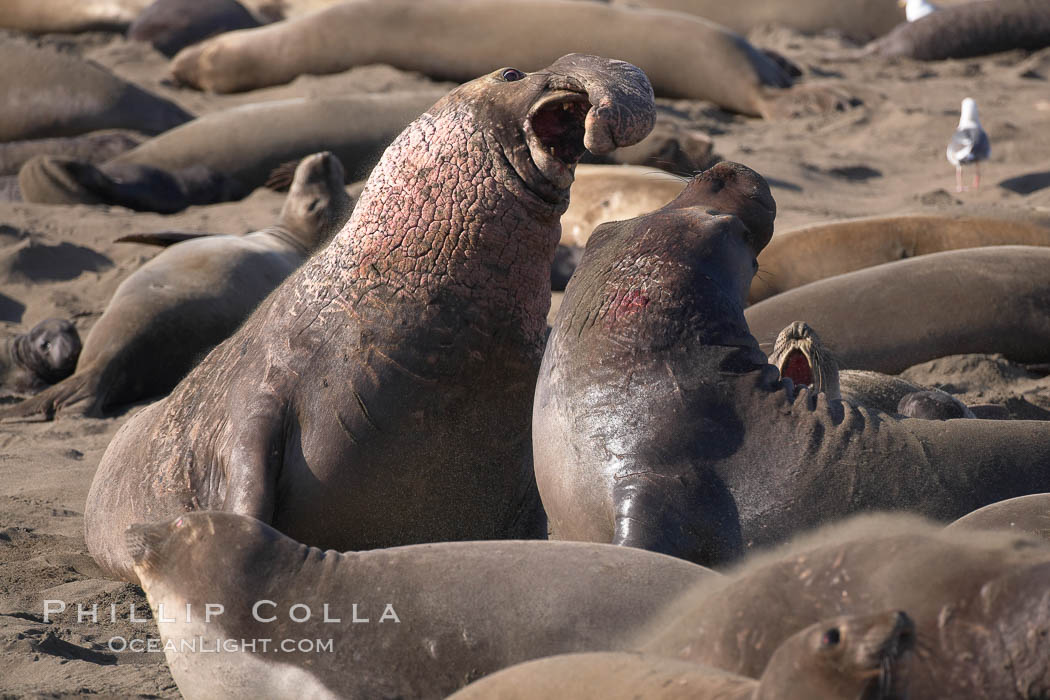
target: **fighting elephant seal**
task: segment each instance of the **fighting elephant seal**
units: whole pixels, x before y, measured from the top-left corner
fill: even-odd
[[[173,103],[143,90],[119,78],[100,66],[71,56],[9,40],[0,42],[0,94],[5,95],[0,107],[0,142],[74,135],[102,129],[129,129],[152,134],[159,133],[191,120],[193,116]]]
[[[961,215],[914,214],[856,219],[815,225],[777,234],[758,257],[760,272],[752,282],[749,301],[753,303],[811,282],[893,261],[949,250],[1004,245],[1025,245],[1050,246],[1050,215],[1036,211],[974,212]]]
[[[748,329],[743,308],[759,252],[772,235],[775,205],[763,178],[744,166],[725,162],[695,177],[676,200],[657,212],[628,221],[604,224],[595,232],[567,289],[548,341],[536,389],[533,426],[536,478],[554,537],[637,546],[711,565],[737,557],[747,546],[773,544],[798,531],[860,510],[910,510],[948,521],[993,501],[1050,489],[1050,426],[1038,421],[928,421],[900,419],[792,387],[766,359]]]
[[[130,527],[126,535],[129,558],[154,610],[171,673],[185,698],[215,697],[442,698],[483,675],[532,658],[577,651],[622,649],[668,601],[716,574],[704,568],[657,554],[593,544],[516,541],[441,543],[341,554],[302,545],[257,520],[224,512],[197,512],[159,523]],[[279,661],[260,644],[253,650],[198,654],[180,644],[201,637],[211,645],[221,639],[328,639],[330,653],[281,653]],[[213,616],[208,606],[224,605],[223,613]]]
[[[643,139],[656,117],[651,88],[642,71],[622,61],[573,54],[532,75],[506,67],[456,89],[403,131],[376,166],[345,229],[261,305],[238,332],[210,353],[168,397],[132,417],[115,436],[101,462],[85,510],[87,547],[108,573],[135,580],[118,532],[133,523],[195,509],[219,509],[252,515],[305,542],[348,551],[428,541],[543,537],[547,531],[532,472],[531,402],[543,347],[550,294],[550,270],[577,158],[586,149],[599,153]],[[164,487],[146,486],[142,473]]]
[[[1050,542],[1050,493],[1041,493],[1028,495],[990,504],[971,513],[950,524],[947,529],[952,530],[1011,530],[1015,532],[1029,534]]]
[[[790,87],[791,79],[780,67],[737,34],[699,18],[662,12],[611,7],[600,3],[559,0],[430,0],[421,3],[414,0],[357,0],[279,24],[222,35],[181,51],[170,64],[176,80],[199,89],[223,93],[249,90],[288,82],[301,74],[337,73],[362,64],[385,63],[445,80],[465,81],[501,63],[534,70],[569,51],[617,56],[642,68],[660,96],[708,100],[733,111],[756,116],[766,112],[767,89]],[[530,41],[517,40],[526,34]]]
[[[867,614],[872,610],[904,609],[913,621],[917,643],[916,653],[902,657],[893,672],[896,687],[907,692],[890,697],[920,698],[1039,698],[1050,692],[1050,611],[1046,582],[1050,571],[1050,548],[1038,539],[1010,533],[950,532],[937,525],[898,516],[877,515],[836,524],[791,545],[760,555],[725,579],[706,581],[670,604],[639,639],[636,648],[644,652],[709,665],[746,676],[761,676],[777,646],[800,630],[831,616]]]
[[[869,44],[864,53],[889,57],[902,56],[925,61],[972,57],[1019,49],[1034,51],[1050,45],[1050,4],[1042,0],[978,0],[941,9],[913,22],[902,23],[887,35]]]
[[[17,393],[34,393],[69,376],[74,371],[82,346],[78,332],[70,321],[62,319],[48,319],[37,324],[27,332],[0,339],[0,388]]]
[[[950,355],[976,353],[999,353],[1024,364],[1050,361],[1050,307],[1044,301],[1050,293],[1050,281],[1045,273],[1050,265],[1050,248],[1027,246],[995,246],[927,254],[824,279],[782,293],[746,308],[745,317],[753,335],[766,347],[770,347],[780,330],[800,318],[818,330],[825,343],[834,350],[841,368],[870,370],[893,374],[925,361]]]
[[[223,235],[209,236],[173,245],[139,268],[121,283],[86,339],[75,374],[31,399],[1,411],[0,417],[53,416],[57,410],[73,410],[90,415],[100,415],[106,408],[168,393],[193,366],[200,356],[233,333],[258,304],[340,228],[349,215],[351,204],[343,186],[343,172],[337,158],[325,152],[305,159],[296,170],[296,177],[276,225],[244,236]]]
[[[815,698],[853,700],[877,691],[890,694],[894,689],[895,669],[900,657],[914,649],[914,625],[905,612],[895,611],[873,615],[841,617],[817,623],[781,643],[758,680],[683,661],[660,656],[620,652],[594,652],[554,656],[514,666],[472,683],[448,700],[541,700],[554,697],[601,700],[810,700]]]
[[[974,418],[974,414],[957,399],[940,390],[918,385],[899,377],[865,370],[840,370],[835,356],[824,344],[817,333],[805,322],[792,322],[777,337],[768,361],[780,372],[781,377],[791,379],[796,387],[807,386],[815,392],[823,392],[829,400],[842,399],[850,403],[906,416],[931,419]]]

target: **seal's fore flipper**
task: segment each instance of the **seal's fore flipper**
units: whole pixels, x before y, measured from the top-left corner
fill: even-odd
[[[149,232],[129,234],[118,238],[113,241],[116,243],[136,243],[164,247],[179,243],[184,241],[210,237],[216,234],[193,232],[171,231],[163,231],[159,232]]]

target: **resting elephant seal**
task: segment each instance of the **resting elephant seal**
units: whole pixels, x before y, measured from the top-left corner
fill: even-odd
[[[948,530],[1010,530],[1039,537],[1050,543],[1050,493],[1040,493],[1010,499],[985,506],[955,521],[948,526]]]
[[[910,510],[948,521],[993,501],[1050,489],[1050,426],[1038,421],[929,421],[897,419],[783,383],[749,332],[743,308],[759,252],[771,236],[776,206],[762,177],[743,166],[725,162],[695,177],[676,200],[654,213],[628,221],[604,224],[594,233],[567,289],[546,347],[535,395],[533,429],[536,478],[554,537],[637,546],[711,565],[728,561],[750,546],[774,543],[798,531],[862,510]]]
[[[519,541],[440,543],[341,554],[302,545],[261,522],[231,513],[197,512],[162,522],[131,527],[126,534],[129,558],[153,608],[171,672],[184,698],[260,696],[270,698],[442,698],[473,680],[513,664],[548,655],[580,651],[621,649],[666,603],[716,573],[663,555],[602,545]],[[318,640],[329,643],[326,654],[293,649],[275,656],[273,647],[206,653],[180,647],[199,636],[212,647],[220,639]]]
[[[1050,45],[1050,5],[1044,0],[978,0],[940,9],[916,21],[903,23],[888,34],[873,42],[865,49],[865,53],[889,57],[902,56],[925,61],[972,57],[1019,49],[1034,51]]]
[[[62,319],[49,319],[39,323],[27,332],[0,339],[0,388],[17,393],[35,393],[69,376],[74,370],[82,347],[78,332],[70,321]]]
[[[863,370],[839,370],[838,363],[833,353],[827,349],[815,331],[805,322],[792,322],[777,337],[768,361],[780,372],[781,377],[791,379],[795,387],[808,386],[815,392],[823,392],[829,400],[844,399],[850,403],[902,415],[929,419],[974,418],[974,414],[957,399],[942,391],[918,385],[896,376]]]
[[[906,692],[882,697],[935,698],[1039,698],[1050,692],[1050,609],[1046,584],[1050,573],[1050,549],[1038,539],[1007,533],[952,532],[914,519],[879,515],[836,525],[792,545],[757,557],[723,580],[704,582],[666,607],[665,611],[638,640],[637,648],[644,652],[709,665],[746,676],[760,677],[778,646],[800,630],[831,616],[867,614],[872,610],[904,609],[915,624],[916,653],[902,656],[893,672],[894,687]]]
[[[1024,364],[1050,361],[1050,307],[1044,301],[1050,294],[1050,280],[1045,273],[1050,265],[1050,248],[1026,246],[997,246],[935,253],[873,267],[814,282],[780,294],[746,308],[745,316],[753,336],[769,348],[780,331],[793,321],[801,318],[819,331],[825,343],[834,350],[841,368],[870,370],[894,374],[921,362],[954,354],[999,353]]]
[[[129,129],[152,134],[164,131],[190,120],[193,116],[173,103],[143,90],[119,78],[100,66],[68,55],[34,47],[15,40],[0,41],[0,94],[5,95],[0,107],[0,142],[74,135],[102,129]]]
[[[547,531],[532,472],[531,402],[543,347],[550,297],[550,271],[576,162],[585,148],[601,153],[643,139],[656,118],[651,88],[642,71],[622,61],[572,54],[533,74],[506,67],[456,89],[409,126],[392,144],[372,174],[345,229],[264,302],[235,335],[211,352],[170,396],[134,416],[118,432],[102,460],[86,505],[86,538],[93,557],[112,575],[135,580],[118,532],[129,524],[197,509],[220,509],[255,516],[301,541],[348,551],[428,541],[543,537]]]
[[[34,139],[0,143],[0,176],[16,175],[25,163],[36,156],[45,155],[55,155],[74,159],[94,164],[100,164],[140,145],[147,138],[129,130],[103,130],[72,137],[60,137],[44,139]]]
[[[661,12],[612,7],[601,3],[560,0],[443,0],[382,0],[348,2],[279,24],[222,35],[183,50],[172,60],[171,69],[177,81],[204,90],[227,93],[286,83],[301,74],[323,74],[343,71],[358,65],[384,63],[444,80],[465,81],[503,62],[527,70],[536,69],[570,50],[619,57],[644,69],[660,96],[708,100],[733,111],[751,115],[764,114],[768,88],[790,87],[791,79],[780,67],[737,34],[699,18]]]
[[[121,30],[127,27],[152,0],[80,0],[72,3],[67,0],[6,0],[3,4],[3,11],[0,15],[0,27],[30,33],[75,32],[100,29]]]
[[[752,282],[749,301],[753,303],[814,281],[898,260],[949,250],[1004,245],[1025,245],[1050,246],[1050,216],[1037,211],[1005,213],[995,216],[976,212],[960,216],[916,214],[856,219],[816,225],[776,234],[759,256],[759,273]]]
[[[149,43],[169,58],[186,46],[220,33],[259,26],[260,22],[242,5],[234,0],[156,0],[141,12],[128,29],[128,38]]]
[[[311,156],[300,164],[277,225],[245,236],[221,235],[209,236],[172,245],[123,280],[88,336],[73,375],[31,399],[1,411],[0,417],[53,416],[57,410],[72,410],[89,415],[100,415],[106,408],[168,393],[207,351],[232,334],[263,299],[343,225],[350,213],[350,201],[345,191],[341,164],[328,152]]]
[[[555,697],[602,700],[811,700],[818,698],[847,700],[907,690],[895,687],[895,670],[900,657],[914,649],[914,624],[904,612],[895,611],[872,615],[837,618],[820,622],[788,638],[776,649],[759,680],[684,661],[659,656],[620,652],[599,652],[559,655],[516,665],[475,682],[451,696],[449,700],[542,700]]]
[[[787,2],[780,0],[744,0],[737,2],[726,2],[722,0],[611,0],[612,4],[666,10],[697,15],[745,35],[755,28],[770,25],[789,27],[801,32],[814,33],[836,30],[854,39],[866,40],[886,33],[905,20],[905,13],[896,0],[794,0]]]

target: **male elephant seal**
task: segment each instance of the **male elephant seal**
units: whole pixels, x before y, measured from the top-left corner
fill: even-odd
[[[82,346],[78,332],[70,321],[62,319],[49,319],[39,323],[26,333],[0,339],[0,388],[17,393],[35,393],[73,373]]]
[[[948,250],[1005,245],[1050,246],[1050,216],[1044,212],[1016,210],[993,213],[975,210],[961,215],[914,214],[856,219],[815,225],[777,234],[758,257],[760,273],[752,281],[749,301],[753,303],[814,281],[894,261]]]
[[[895,668],[901,657],[915,648],[914,625],[905,612],[894,611],[872,615],[843,617],[822,621],[788,638],[776,649],[759,680],[688,662],[660,656],[621,652],[595,652],[560,655],[519,664],[477,681],[451,696],[449,700],[543,700],[554,697],[569,697],[584,700],[754,700],[850,700],[901,693],[907,689],[895,687]]]
[[[841,523],[789,546],[755,558],[731,576],[703,583],[670,604],[637,641],[636,648],[644,652],[709,665],[746,676],[760,677],[780,644],[804,628],[831,616],[868,614],[873,610],[904,609],[915,624],[916,651],[900,658],[893,671],[894,687],[899,693],[880,697],[1025,699],[1046,697],[1050,690],[1050,595],[1046,586],[1050,570],[1050,548],[1037,539],[1009,533],[949,532],[937,525],[882,515]]]
[[[99,415],[108,407],[168,393],[204,353],[232,334],[257,305],[313,252],[337,232],[350,214],[350,201],[344,189],[341,164],[331,154],[323,153],[306,158],[297,169],[295,179],[276,225],[244,236],[209,236],[173,245],[142,266],[123,281],[87,337],[75,374],[31,399],[0,412],[0,417],[53,416],[56,410],[73,410],[90,415]]]
[[[135,580],[119,534],[129,524],[196,509],[220,509],[256,516],[301,541],[348,551],[440,540],[544,537],[547,531],[532,472],[531,402],[543,347],[550,297],[550,271],[576,161],[585,148],[602,153],[643,139],[655,121],[652,90],[642,71],[624,62],[574,53],[533,74],[506,67],[456,89],[406,129],[392,144],[372,174],[348,224],[332,242],[267,299],[236,334],[213,351],[168,397],[137,414],[122,427],[103,457],[86,505],[86,536],[90,552],[110,574]]]
[[[828,399],[844,399],[850,403],[906,416],[931,419],[974,418],[974,414],[956,398],[942,391],[918,385],[896,376],[863,370],[839,370],[838,363],[833,353],[827,349],[815,331],[805,322],[794,322],[779,333],[768,361],[779,370],[781,377],[791,379],[796,387],[806,386],[817,392],[823,392]]]
[[[658,554],[594,544],[516,541],[441,543],[341,554],[302,545],[257,520],[230,513],[200,511],[163,522],[131,527],[126,535],[129,558],[154,610],[171,673],[184,697],[351,698],[442,698],[473,680],[513,664],[548,655],[590,650],[621,650],[666,603],[717,573]],[[204,653],[180,645],[200,637],[213,649],[217,640],[319,640],[328,644],[327,654],[298,649],[257,648]]]
[[[814,282],[777,295],[746,308],[745,317],[753,335],[768,348],[779,332],[794,320],[803,319],[819,331],[825,343],[834,350],[841,368],[862,369],[894,374],[921,362],[949,355],[975,353],[999,353],[1024,364],[1050,361],[1050,306],[1045,301],[1050,295],[1050,279],[1045,272],[1050,264],[1050,248],[1026,246],[997,246],[935,253],[881,265]]]
[[[1040,493],[1015,498],[991,504],[972,512],[950,524],[947,529],[954,530],[1010,530],[1039,537],[1044,540],[1050,542],[1050,493]]]
[[[916,21],[903,23],[885,36],[869,44],[864,53],[890,57],[903,56],[925,61],[972,57],[1019,49],[1034,51],[1050,45],[1050,4],[1043,0],[979,0],[943,8]]]
[[[726,162],[697,176],[674,202],[648,216],[602,225],[594,234],[566,291],[546,348],[536,390],[533,429],[536,475],[554,538],[596,541],[642,547],[711,565],[737,557],[746,546],[773,543],[803,529],[861,510],[903,508],[949,521],[989,502],[1050,489],[1050,426],[1038,421],[927,421],[898,419],[803,390],[797,394],[770,364],[747,329],[743,308],[758,254],[772,234],[775,205],[763,178],[743,166]]]
[[[600,3],[559,0],[442,0],[354,0],[288,22],[222,35],[183,50],[171,62],[175,79],[197,88],[221,93],[242,91],[289,82],[300,74],[323,74],[343,71],[360,64],[385,63],[445,80],[467,80],[503,62],[528,70],[538,68],[570,50],[621,57],[644,70],[660,96],[708,100],[730,110],[750,115],[764,114],[768,88],[790,87],[791,77],[739,35],[699,18],[663,12],[611,7]]]
[[[260,23],[244,6],[234,0],[157,0],[142,11],[128,29],[128,38],[149,43],[159,51],[169,57],[174,56],[181,49],[214,35],[233,30],[257,27]]]
[[[4,98],[0,105],[0,142],[74,135],[102,129],[129,129],[152,134],[164,131],[190,120],[193,116],[173,103],[145,91],[119,78],[100,66],[71,56],[9,40],[0,42],[0,93]]]

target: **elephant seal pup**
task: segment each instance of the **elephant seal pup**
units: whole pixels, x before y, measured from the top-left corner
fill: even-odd
[[[598,225],[606,222],[631,218],[653,211],[665,205],[681,193],[688,180],[649,167],[622,165],[581,165],[577,167],[575,180],[572,186],[570,205],[561,220],[562,226],[561,245],[585,247],[592,232]]]
[[[129,39],[150,43],[157,50],[170,58],[183,48],[214,35],[233,30],[256,27],[261,24],[244,6],[234,0],[157,0],[142,11],[128,29],[127,35]]]
[[[78,332],[70,321],[62,319],[49,319],[39,323],[26,333],[3,338],[0,342],[0,389],[20,394],[35,393],[73,374],[82,347]]]
[[[42,415],[50,419],[58,409],[98,416],[108,407],[168,393],[206,352],[233,333],[255,307],[314,251],[323,245],[345,222],[350,212],[350,201],[344,189],[342,166],[332,154],[322,153],[303,159],[276,226],[243,236],[223,235],[209,236],[172,245],[130,275],[120,285],[86,339],[75,374],[33,398],[0,412],[2,418]]]
[[[441,698],[484,675],[529,659],[580,651],[622,649],[665,604],[717,573],[661,555],[594,544],[517,541],[441,543],[341,554],[302,545],[258,520],[225,512],[196,512],[158,523],[132,526],[126,536],[129,558],[155,612],[169,668],[184,698],[210,697]],[[181,645],[200,636],[213,648],[218,639],[325,640],[328,654],[287,647],[276,661],[273,647],[204,653]]]
[[[869,44],[863,53],[891,57],[901,56],[924,61],[966,58],[1019,49],[1034,51],[1050,45],[1050,5],[1044,0],[980,0],[943,8],[914,22],[903,23],[885,36]]]
[[[1050,216],[1036,211],[1004,213],[996,216],[977,211],[960,216],[915,214],[857,219],[816,225],[777,234],[758,258],[760,272],[752,282],[749,301],[753,303],[817,280],[907,258],[955,249],[1005,245],[1027,245],[1050,246]]]
[[[96,166],[89,163],[61,157],[37,156],[26,163],[18,173],[18,183],[23,201],[52,205],[97,204],[119,205],[133,210],[169,214],[178,212],[190,206],[211,204],[240,199],[248,193],[239,183],[202,165],[171,172],[145,165],[116,162]]]
[[[772,25],[789,27],[803,33],[818,33],[830,30],[836,30],[856,40],[866,40],[886,33],[905,20],[905,13],[896,0],[798,0],[788,3],[778,0],[744,0],[740,2],[725,2],[721,0],[611,0],[612,4],[666,10],[697,15],[745,35],[757,27]]]
[[[826,348],[815,331],[805,323],[795,321],[778,334],[769,362],[779,370],[781,377],[791,379],[796,387],[807,386],[815,392],[824,392],[829,400],[842,399],[850,403],[906,416],[932,419],[975,418],[974,414],[956,398],[942,391],[918,385],[896,376],[862,370],[839,370],[834,354]]]
[[[797,531],[862,510],[910,510],[948,521],[990,502],[1050,489],[1050,426],[1041,421],[929,421],[902,419],[822,396],[782,381],[749,332],[743,309],[756,257],[772,233],[775,204],[763,179],[743,165],[724,163],[697,176],[674,202],[648,216],[599,226],[567,288],[548,342],[536,389],[533,429],[536,476],[554,538],[609,542],[673,554],[708,566],[731,560],[749,546],[773,544]],[[1037,275],[1023,265],[1008,274]]]
[[[0,42],[0,93],[6,97],[0,105],[0,142],[75,135],[102,129],[129,129],[151,134],[159,133],[191,120],[193,116],[173,103],[143,90],[119,78],[96,64],[67,55],[10,40]]]
[[[183,50],[170,63],[174,79],[198,89],[222,93],[235,92],[286,83],[301,74],[323,74],[343,71],[361,64],[386,63],[405,70],[415,70],[440,80],[467,80],[502,63],[533,71],[570,50],[617,57],[644,69],[658,95],[711,101],[729,110],[755,116],[764,114],[768,88],[789,88],[792,79],[780,67],[737,34],[699,18],[663,12],[611,7],[601,3],[560,0],[427,0],[382,0],[349,2],[279,24],[222,35]],[[528,42],[517,41],[522,34],[531,37]]]
[[[1050,548],[1040,540],[1011,533],[952,532],[910,517],[876,515],[840,523],[783,548],[755,557],[731,575],[704,583],[669,604],[648,630],[639,635],[635,648],[643,652],[709,665],[749,677],[761,677],[777,647],[797,632],[827,617],[869,614],[871,610],[904,609],[914,623],[917,651],[901,658],[893,671],[894,684],[910,698],[1042,698],[1050,689],[1050,616],[1046,584],[1050,569]]]
[[[1040,493],[1010,499],[985,506],[951,523],[946,529],[953,530],[1010,530],[1036,536],[1050,543],[1050,493]]]
[[[111,575],[136,580],[118,532],[132,523],[198,509],[220,509],[255,516],[301,541],[347,551],[430,541],[545,537],[546,525],[533,478],[530,415],[550,301],[550,271],[577,159],[585,148],[601,153],[642,140],[656,119],[651,88],[642,71],[622,61],[572,54],[533,74],[506,67],[455,89],[397,137],[373,172],[348,224],[324,251],[315,256],[261,305],[238,332],[208,355],[170,396],[132,417],[115,436],[101,462],[85,509],[89,551]]]
[[[785,326],[800,318],[818,329],[825,343],[834,350],[841,368],[871,370],[894,375],[916,364],[948,355],[1001,353],[1011,360],[1024,363],[1040,363],[1050,361],[1050,307],[1043,302],[1050,294],[1050,281],[1044,273],[1050,263],[1050,248],[1027,246],[995,246],[935,253],[889,263],[814,282],[780,294],[748,307],[744,313],[752,334],[767,348]]]
[[[3,4],[3,11],[0,15],[0,27],[36,34],[59,32],[68,33],[92,30],[124,30],[152,0],[79,0],[71,4],[68,0],[6,0]]]
[[[895,669],[900,657],[914,648],[914,625],[904,612],[896,611],[874,615],[833,618],[816,624],[787,639],[777,649],[759,680],[684,661],[657,656],[622,652],[597,652],[560,655],[519,664],[475,682],[451,696],[449,700],[539,700],[554,697],[606,700],[809,700],[814,698],[852,700],[875,693],[903,692],[903,688],[895,688]]]

